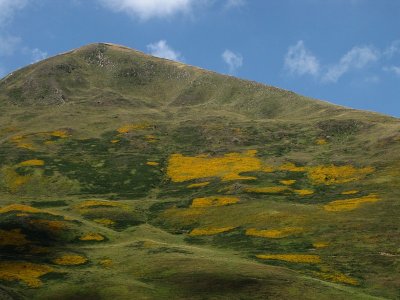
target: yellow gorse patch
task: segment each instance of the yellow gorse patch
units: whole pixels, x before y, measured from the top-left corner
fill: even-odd
[[[331,166],[317,166],[308,168],[308,176],[310,180],[317,184],[326,184],[324,185],[340,184],[358,180],[363,179],[365,176],[374,172],[374,167],[357,168],[351,165],[339,166],[329,165]]]
[[[323,206],[326,211],[333,211],[331,212],[342,211],[348,211],[353,210],[359,207],[363,204],[368,203],[374,203],[379,201],[380,197],[376,194],[369,194],[369,195],[357,198],[333,201]]]
[[[40,213],[51,214],[55,215],[53,213],[48,211],[32,207],[27,205],[19,204],[13,204],[0,208],[0,214],[4,213],[13,212],[33,213]]]
[[[7,281],[21,281],[28,285],[29,287],[34,288],[40,287],[42,285],[42,281],[39,278],[44,275],[54,271],[51,267],[44,265],[35,264],[27,262],[0,261],[0,279]]]
[[[215,177],[220,177],[223,181],[236,180],[250,180],[255,179],[255,177],[249,176],[241,176],[240,173],[254,171],[263,171],[264,168],[260,159],[256,157],[257,150],[250,150],[244,153],[230,153],[220,157],[210,157],[205,155],[201,155],[192,157],[179,154],[173,154],[169,159],[167,173],[173,182],[182,182],[200,178]]]
[[[86,200],[76,205],[76,208],[80,209],[84,209],[96,207],[124,207],[124,204],[115,201],[99,200]]]
[[[30,224],[41,226],[44,227],[49,230],[54,232],[55,231],[59,231],[67,228],[67,226],[65,222],[63,221],[51,220],[47,220],[40,219],[36,220],[32,220],[31,219]]]
[[[296,180],[281,180],[280,183],[286,185],[292,185],[297,182],[296,181]]]
[[[70,266],[71,265],[80,265],[84,264],[88,261],[87,258],[84,257],[79,255],[64,255],[62,256],[57,258],[53,261],[55,264],[62,265]]]
[[[245,192],[254,193],[281,193],[286,191],[290,191],[290,189],[286,186],[275,186],[273,187],[260,187],[258,188],[254,187],[250,187],[245,189]]]
[[[69,137],[70,136],[70,132],[69,134],[68,130],[56,130],[50,133],[50,135],[54,137],[65,138]]]
[[[35,159],[31,159],[33,160],[22,161],[24,162],[19,163],[19,166],[25,167],[28,166],[44,166],[45,164],[43,160]]]
[[[246,235],[259,237],[268,238],[283,238],[292,235],[296,234],[301,233],[305,230],[304,229],[300,227],[289,227],[287,228],[280,229],[264,230],[260,230],[253,228],[247,229],[245,233]]]
[[[113,220],[104,218],[99,218],[101,219],[94,219],[93,221],[99,224],[108,226],[111,225],[115,224],[115,222]]]
[[[327,242],[314,242],[313,245],[314,248],[318,249],[325,248],[329,246],[329,243]]]
[[[300,189],[298,190],[294,190],[292,191],[301,196],[305,196],[314,194],[314,191],[312,190],[304,189]]]
[[[234,204],[239,202],[239,198],[235,197],[217,196],[213,197],[209,197],[197,198],[193,199],[191,206],[191,207],[195,208],[199,208],[217,206],[222,206]]]
[[[87,233],[79,238],[79,240],[84,241],[102,241],[104,240],[104,236],[100,235],[102,234],[94,233]]]
[[[192,230],[189,235],[192,236],[201,236],[214,235],[226,232],[231,230],[235,228],[236,227],[221,227],[219,228],[197,228]]]
[[[282,165],[277,169],[280,171],[298,172],[302,172],[306,171],[306,168],[304,167],[299,167],[294,164],[294,163],[289,162]]]
[[[21,233],[21,229],[5,230],[0,229],[0,246],[22,246],[30,243],[30,241],[26,239],[26,235],[25,235]]]
[[[256,255],[256,257],[261,259],[268,260],[279,260],[289,262],[300,263],[304,263],[317,264],[321,262],[321,258],[317,255],[297,254],[264,254],[260,255]]]
[[[202,182],[200,183],[194,183],[187,186],[189,188],[195,188],[202,187],[206,186],[210,184],[210,182]]]
[[[160,164],[158,162],[150,161],[149,160],[146,164],[146,165],[151,166],[157,166]]]
[[[317,139],[316,142],[317,145],[325,145],[329,142],[325,139],[321,138],[319,139]]]
[[[357,190],[348,190],[350,191],[345,191],[340,194],[344,195],[351,195],[359,193],[359,191]]]

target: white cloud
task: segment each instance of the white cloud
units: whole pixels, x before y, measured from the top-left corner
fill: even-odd
[[[14,54],[17,48],[20,44],[21,43],[21,39],[19,37],[11,36],[0,36],[0,56],[9,56]]]
[[[29,0],[0,0],[0,26],[3,25],[8,22],[12,19],[16,10],[20,10],[24,8],[27,4]]]
[[[232,74],[236,72],[235,71],[243,65],[243,58],[241,54],[240,53],[236,53],[232,51],[227,49],[222,53],[222,57],[223,61],[227,64],[229,68],[229,72]]]
[[[138,18],[142,20],[147,20],[153,18],[161,18],[170,17],[176,14],[181,13],[186,13],[190,12],[195,4],[199,2],[199,0],[195,1],[196,0],[97,0],[101,2],[100,3],[116,12],[123,12]]]
[[[383,70],[385,71],[392,72],[399,76],[400,76],[400,67],[398,66],[387,66],[389,67],[384,67]]]
[[[169,46],[165,40],[161,40],[157,42],[147,45],[147,47],[149,50],[151,55],[162,58],[164,58],[176,61],[180,61],[184,60],[180,53],[176,51]]]
[[[41,50],[37,48],[35,48],[31,50],[32,62],[33,63],[35,63],[47,58],[48,54],[48,53]]]
[[[399,54],[400,54],[400,40],[395,40],[397,41],[393,41],[389,47],[385,50],[383,54],[388,58],[392,58],[394,55]]]
[[[338,64],[334,65],[329,68],[327,72],[322,78],[322,82],[336,82],[346,73],[353,69],[359,69],[363,68],[369,64],[378,61],[380,57],[380,52],[371,47],[366,46],[362,47],[354,47],[347,53],[342,57]]]
[[[231,8],[240,7],[246,5],[246,0],[227,0],[225,4],[225,8]]]
[[[284,63],[284,68],[292,74],[299,75],[304,75],[309,74],[314,76],[318,75],[320,69],[320,65],[318,59],[308,50],[306,48],[303,41],[301,39],[296,45],[290,46],[286,55]]]

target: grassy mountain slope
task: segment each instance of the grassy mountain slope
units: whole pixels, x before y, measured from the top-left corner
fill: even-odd
[[[206,299],[372,299],[376,298],[397,299],[400,290],[399,263],[400,259],[398,217],[400,188],[400,120],[382,115],[349,109],[300,96],[288,91],[218,74],[179,63],[152,57],[124,47],[110,44],[93,44],[68,52],[16,71],[0,81],[0,297],[36,299]]]

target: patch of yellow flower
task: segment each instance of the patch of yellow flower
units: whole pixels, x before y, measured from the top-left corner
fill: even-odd
[[[115,144],[120,142],[120,140],[115,139],[110,141],[112,142],[110,143]]]
[[[146,138],[148,142],[152,143],[157,142],[157,137],[154,135],[146,135],[145,138]]]
[[[70,135],[70,133],[66,130],[56,130],[50,133],[50,135],[54,137],[65,138],[69,137]]]
[[[26,136],[18,135],[11,137],[11,141],[16,144],[17,147],[19,148],[31,150],[35,150],[35,148],[33,144],[28,140]]]
[[[113,266],[113,261],[111,259],[107,258],[105,259],[103,259],[99,261],[99,264],[104,267],[109,268]]]
[[[313,245],[314,248],[319,249],[325,248],[329,246],[329,243],[327,242],[314,242]]]
[[[260,159],[256,157],[257,150],[250,150],[244,153],[228,153],[221,157],[212,157],[205,155],[201,155],[192,157],[179,154],[173,154],[169,159],[167,173],[173,182],[182,182],[200,178],[215,177],[220,177],[223,181],[238,180],[250,180],[255,179],[255,177],[249,176],[241,176],[240,173],[245,172],[258,171],[262,171],[264,168]]]
[[[51,220],[47,220],[40,219],[36,220],[31,220],[30,223],[31,224],[45,227],[45,228],[50,230],[51,231],[56,232],[67,228],[67,226],[64,221]]]
[[[193,199],[191,206],[191,207],[195,208],[212,207],[224,206],[238,203],[239,202],[239,198],[235,197],[217,196],[213,197],[209,197],[197,198]]]
[[[86,200],[76,205],[76,208],[80,209],[84,209],[96,207],[122,207],[124,206],[122,203],[114,201],[102,200]]]
[[[359,284],[357,280],[342,273],[332,270],[328,267],[322,265],[321,270],[323,272],[317,272],[316,275],[322,277],[323,279],[335,282],[348,284],[351,285],[357,285]]]
[[[192,230],[189,234],[191,236],[203,236],[214,235],[226,232],[231,230],[235,228],[236,227],[221,227],[219,228],[197,228]]]
[[[50,266],[42,265],[26,262],[0,261],[0,279],[7,281],[21,281],[28,285],[29,287],[34,288],[40,287],[42,284],[40,277],[46,274],[50,273],[54,271]]]
[[[60,265],[64,265],[68,266],[73,265],[80,265],[84,264],[88,261],[87,258],[84,257],[80,255],[70,254],[66,255],[64,255],[53,260],[54,263]]]
[[[141,123],[137,124],[128,124],[124,125],[117,129],[117,133],[118,132],[122,134],[124,134],[137,130],[142,130],[147,129],[150,127],[149,124],[144,124],[146,123],[140,124]]]
[[[148,161],[146,164],[146,165],[151,166],[157,166],[160,164],[158,162],[152,161]]]
[[[339,211],[348,211],[356,209],[362,205],[362,204],[369,203],[373,203],[377,202],[382,199],[376,194],[369,194],[369,195],[357,198],[333,201],[323,206],[326,211],[336,212]]]
[[[94,219],[93,221],[97,223],[102,225],[109,226],[115,224],[115,222],[113,220],[104,218],[99,218],[101,219]]]
[[[357,190],[348,190],[350,191],[345,191],[340,194],[344,195],[351,195],[359,193],[359,191]]]
[[[294,164],[295,163],[289,162],[282,165],[277,169],[280,171],[298,172],[302,172],[306,171],[306,168],[304,167],[299,167]]]
[[[312,190],[304,189],[300,189],[298,190],[293,190],[295,193],[301,196],[305,196],[314,194],[314,191]]]
[[[262,254],[260,255],[256,255],[256,257],[261,259],[268,260],[279,260],[288,262],[299,263],[304,263],[317,264],[321,262],[321,258],[317,255],[299,254]]]
[[[1,208],[0,209],[0,214],[11,212],[15,212],[32,213],[39,213],[54,214],[48,211],[32,207],[27,205],[19,204],[12,204]]]
[[[276,186],[272,187],[263,187],[259,188],[251,187],[245,189],[245,192],[254,193],[280,193],[291,190],[286,186]]]
[[[19,163],[19,166],[23,167],[32,166],[44,166],[44,164],[45,164],[43,160],[35,159],[31,159],[33,160],[22,161],[24,162]]]
[[[309,179],[318,184],[323,184],[328,185],[345,183],[362,179],[367,175],[373,173],[375,168],[371,167],[357,168],[351,165],[339,166],[331,165],[329,166],[317,166],[308,168],[308,175]]]
[[[292,185],[296,183],[296,180],[281,180],[280,183],[284,185]]]
[[[329,142],[325,139],[323,138],[319,138],[321,139],[317,139],[316,142],[317,145],[325,145]]]
[[[210,182],[202,182],[200,183],[194,183],[187,186],[187,188],[195,188],[202,187],[206,186],[210,184]]]
[[[87,233],[79,238],[79,240],[84,241],[102,241],[104,240],[104,236],[100,235],[102,234],[94,233]]]
[[[26,239],[26,235],[22,233],[21,234],[21,229],[4,230],[0,229],[0,246],[21,246],[31,243]]]
[[[304,229],[300,227],[287,227],[289,228],[278,229],[264,230],[260,230],[253,228],[247,229],[245,233],[246,235],[259,237],[270,238],[283,238],[292,235],[304,232]]]

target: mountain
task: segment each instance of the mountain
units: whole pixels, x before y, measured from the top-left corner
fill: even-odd
[[[304,97],[285,90],[223,75],[180,63],[158,58],[118,45],[102,43],[86,46],[48,59],[16,71],[0,80],[0,298],[15,299],[397,299],[400,288],[400,235],[398,221],[400,186],[400,120],[375,113],[355,110]]]

